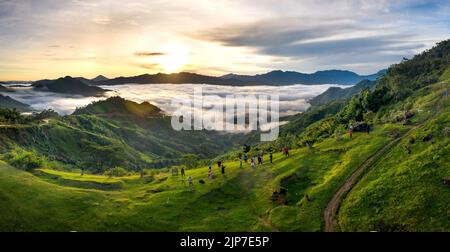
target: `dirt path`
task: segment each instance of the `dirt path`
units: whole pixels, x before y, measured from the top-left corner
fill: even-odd
[[[362,172],[370,168],[377,160],[392,148],[399,142],[410,134],[414,130],[422,125],[417,125],[401,136],[393,140],[383,147],[377,151],[368,158],[352,173],[335,193],[325,209],[324,214],[325,225],[324,230],[326,232],[333,232],[333,228],[337,225],[337,217],[340,205],[342,201],[348,193],[357,182]]]

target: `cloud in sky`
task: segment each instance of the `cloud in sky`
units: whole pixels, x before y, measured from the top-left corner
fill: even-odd
[[[149,52],[141,51],[139,52],[135,52],[134,55],[140,57],[144,57],[161,56],[166,55],[166,53],[162,52]]]
[[[104,74],[111,76],[132,75],[163,70],[155,60],[158,53],[171,54],[163,50],[169,44],[180,44],[189,55],[189,61],[182,70],[196,71],[201,73],[218,75],[230,72],[250,74],[263,72],[274,69],[293,70],[308,72],[332,68],[348,69],[365,74],[379,70],[430,47],[435,43],[450,37],[450,5],[449,1],[425,0],[372,1],[360,0],[332,1],[259,0],[256,5],[252,0],[231,1],[185,0],[152,1],[132,0],[123,2],[108,0],[75,0],[69,1],[47,0],[26,0],[20,1],[0,0],[0,79],[37,79],[47,77],[56,77],[68,74],[89,77]]]

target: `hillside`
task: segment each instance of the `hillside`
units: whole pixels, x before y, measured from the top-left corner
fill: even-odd
[[[53,80],[42,80],[34,82],[32,86],[37,90],[41,91],[52,92],[67,94],[89,96],[100,96],[109,91],[95,86],[91,86],[87,84],[81,80],[67,76],[66,77]]]
[[[158,168],[181,163],[184,155],[194,153],[194,159],[202,159],[216,156],[238,146],[243,136],[242,134],[224,134],[212,131],[174,131],[171,126],[171,117],[165,116],[160,109],[146,102],[139,104],[116,97],[93,103],[83,108],[77,109],[73,115],[63,116],[41,117],[25,125],[14,125],[7,127],[0,127],[0,151],[11,153],[6,159],[11,160],[29,150],[34,150],[36,155],[44,158],[50,162],[55,161],[68,169],[75,169],[84,168],[92,172],[101,173],[109,168],[120,166],[130,171],[136,171],[146,168]],[[30,121],[25,117],[22,121]]]
[[[376,81],[364,80],[353,86],[348,88],[332,87],[331,87],[323,93],[318,96],[315,97],[308,102],[312,105],[315,106],[321,105],[333,100],[347,100],[353,96],[359,93],[364,89],[367,89],[365,88],[371,89],[375,88]]]
[[[378,78],[384,75],[386,71],[382,70],[375,74],[363,76],[350,71],[336,70],[319,71],[314,73],[308,74],[291,71],[286,71],[276,70],[264,74],[252,75],[243,75],[229,74],[221,77],[227,79],[235,79],[243,81],[248,81],[261,82],[272,85],[280,85],[303,84],[309,85],[320,84],[332,84],[353,85],[364,80],[374,81]]]
[[[3,96],[5,95],[0,94],[0,108],[4,108],[15,109],[18,111],[23,112],[29,112],[33,110],[29,105],[25,104],[15,100],[8,96]]]

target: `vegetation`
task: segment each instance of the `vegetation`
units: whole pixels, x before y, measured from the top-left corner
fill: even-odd
[[[367,89],[372,89],[375,87],[376,81],[364,80],[354,86],[350,87],[344,89],[339,87],[331,87],[323,93],[318,96],[314,97],[310,102],[311,106],[316,106],[328,103],[329,101],[336,100],[345,100],[349,99],[353,96],[359,94],[362,90]]]
[[[148,104],[134,104],[127,106],[125,100],[119,98],[92,104],[70,116],[30,121],[16,112],[4,111],[3,117],[7,127],[0,128],[2,159],[9,163],[0,162],[0,230],[5,231],[295,231],[323,231],[325,226],[324,212],[333,197],[358,168],[363,167],[353,186],[339,201],[335,230],[350,231],[450,231],[448,216],[450,205],[450,171],[448,167],[450,156],[450,109],[448,95],[450,76],[450,41],[445,41],[428,51],[400,64],[392,66],[378,82],[374,90],[365,89],[347,101],[334,101],[312,108],[303,114],[290,117],[290,123],[281,128],[281,137],[274,142],[249,145],[241,135],[226,136],[208,132],[176,132],[168,130],[168,120],[163,114],[147,118],[148,113],[132,112],[142,106],[150,108]],[[265,152],[264,164],[252,169],[247,162],[240,168],[238,158],[245,153],[251,156]],[[214,165],[214,179],[209,179],[205,158],[216,161],[221,160],[226,168],[225,175]],[[186,178],[177,175],[171,164],[186,168]],[[285,157],[279,150],[285,146],[290,146],[290,157]],[[273,152],[273,165],[268,162],[267,152]],[[190,186],[185,179],[190,175],[195,183]],[[370,126],[366,132],[357,128],[361,125]],[[169,159],[173,163],[162,163]]]

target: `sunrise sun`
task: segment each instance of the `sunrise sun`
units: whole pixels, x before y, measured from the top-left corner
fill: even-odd
[[[180,44],[172,43],[167,45],[162,48],[165,53],[161,58],[159,62],[159,63],[165,72],[173,73],[174,72],[179,71],[182,67],[188,63],[189,59],[189,54],[187,48]]]

